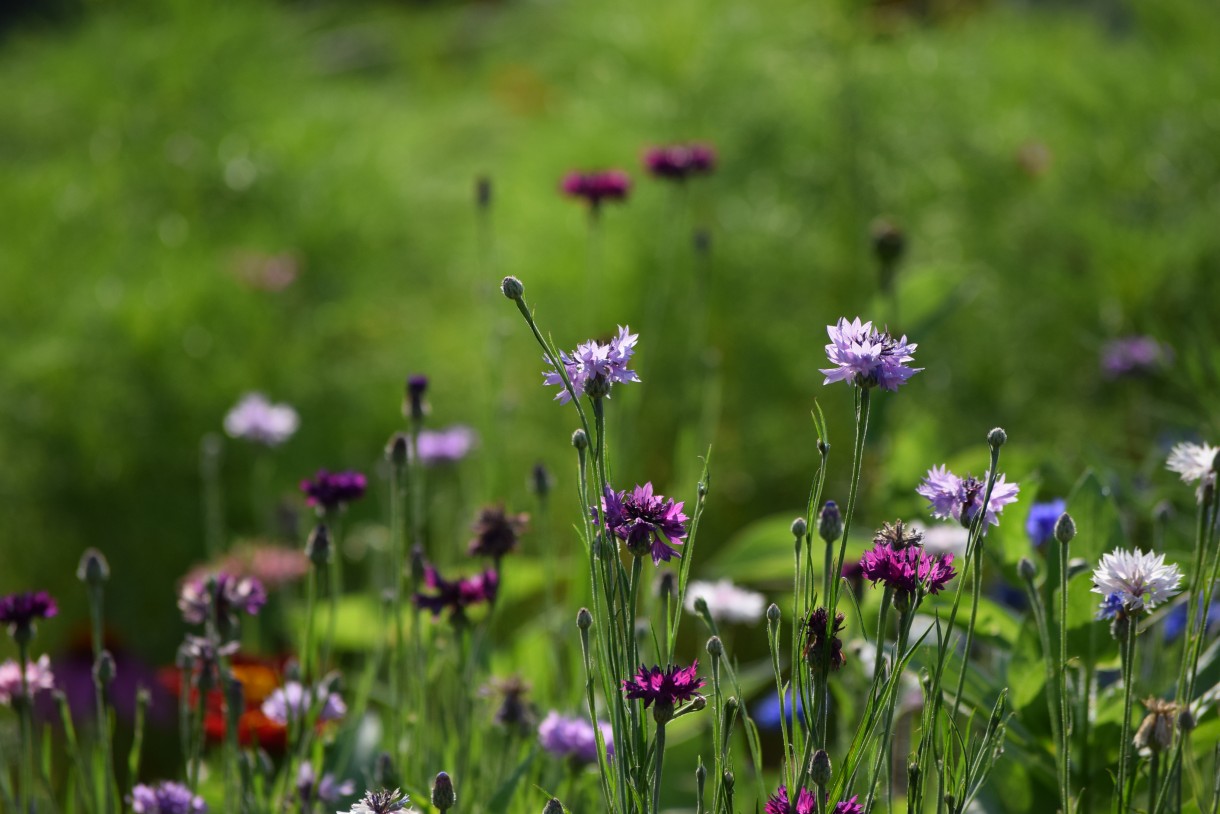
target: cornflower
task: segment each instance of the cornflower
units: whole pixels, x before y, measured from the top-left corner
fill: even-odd
[[[910,367],[917,344],[908,343],[906,336],[896,339],[887,331],[878,332],[870,321],[862,323],[858,317],[850,323],[844,318],[826,329],[832,342],[826,346],[827,357],[834,367],[820,370],[826,376],[824,384],[840,381],[845,381],[865,389],[878,386],[885,390],[894,391],[923,368]]]
[[[628,326],[619,326],[619,333],[606,344],[591,340],[579,345],[571,354],[560,351],[560,362],[564,367],[573,390],[578,394],[584,394],[594,398],[609,397],[613,384],[640,381],[637,373],[627,367],[638,340],[638,334],[631,334]],[[561,387],[555,398],[563,405],[571,401],[571,396],[558,370],[544,371],[544,385]],[[543,357],[550,364],[550,359]]]

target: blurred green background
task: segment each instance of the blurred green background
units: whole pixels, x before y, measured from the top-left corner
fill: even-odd
[[[73,570],[86,545],[105,550],[115,571],[108,610],[118,636],[154,661],[168,662],[182,627],[171,610],[177,578],[204,556],[199,444],[245,391],[260,390],[299,409],[301,432],[263,462],[246,443],[227,441],[222,462],[227,529],[236,536],[260,531],[249,493],[291,495],[317,467],[377,469],[385,439],[401,426],[401,384],[408,373],[429,374],[433,424],[472,423],[483,441],[456,476],[467,505],[494,498],[529,509],[528,472],[540,460],[556,472],[560,510],[572,504],[571,415],[540,385],[541,356],[519,316],[496,290],[502,274],[519,275],[543,326],[563,348],[626,323],[641,332],[637,361],[645,383],[615,390],[620,485],[652,479],[663,492],[691,500],[700,451],[713,444],[712,491],[701,546],[709,553],[756,519],[802,508],[815,463],[814,398],[827,413],[834,447],[829,494],[843,498],[850,464],[850,392],[821,385],[826,325],[841,316],[873,318],[918,342],[922,373],[898,393],[879,395],[858,526],[924,513],[913,490],[927,467],[944,461],[982,474],[987,430],[1004,425],[1008,477],[1028,483],[1015,522],[1036,495],[1063,495],[1085,467],[1098,467],[1138,533],[1155,501],[1170,495],[1185,510],[1193,497],[1162,468],[1168,444],[1182,438],[1220,439],[1220,321],[1220,6],[1187,0],[1076,3],[652,2],[129,2],[29,7],[7,4],[0,39],[0,591],[46,587],[61,598],[66,620],[86,618]],[[565,170],[622,166],[636,181],[628,203],[608,206],[592,239],[583,207],[556,191]],[[645,146],[692,139],[716,146],[717,172],[680,188],[645,176],[639,158]],[[1145,333],[1174,348],[1173,364],[1151,375],[1108,380],[1098,362],[1104,342]],[[878,215],[902,226],[909,245],[891,297],[882,294],[868,234]],[[351,522],[382,523],[389,509],[379,481]],[[472,192],[480,174],[493,180],[493,207],[481,227]],[[689,248],[696,227],[711,235],[710,260],[701,268]],[[708,285],[706,334],[693,291]],[[44,642],[68,635],[72,625],[46,624]],[[1182,517],[1172,545],[1185,548],[1191,520]],[[558,534],[575,518],[557,511]]]

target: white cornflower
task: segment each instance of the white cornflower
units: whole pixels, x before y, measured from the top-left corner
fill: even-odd
[[[763,615],[766,600],[762,594],[740,588],[727,579],[723,579],[716,582],[693,581],[688,584],[685,597],[685,606],[688,611],[695,612],[695,601],[701,598],[706,601],[711,616],[718,621],[749,623],[757,622]]]
[[[1209,483],[1215,483],[1215,466],[1217,455],[1220,451],[1220,447],[1215,447],[1205,443],[1200,444],[1184,442],[1174,446],[1167,461],[1167,468],[1180,474],[1182,482],[1192,483],[1198,481],[1197,498],[1202,501],[1204,488]]]
[[[1132,551],[1116,550],[1104,555],[1093,574],[1093,591],[1105,597],[1108,604],[1120,602],[1127,611],[1149,610],[1178,593],[1182,575],[1177,565],[1164,563],[1164,554],[1145,553],[1138,549]]]
[[[335,814],[392,814],[406,810],[410,800],[397,789],[393,790],[382,789],[374,791],[368,791],[362,799],[356,803],[346,812],[340,811]]]
[[[227,434],[234,438],[241,438],[269,446],[276,446],[286,441],[295,433],[299,426],[299,418],[297,412],[288,404],[272,404],[262,393],[249,393],[242,398],[240,402],[229,411],[224,420],[224,427]]]

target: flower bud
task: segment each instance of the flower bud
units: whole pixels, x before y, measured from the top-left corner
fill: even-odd
[[[735,777],[733,772],[726,770],[723,774],[723,784],[726,791],[730,793],[733,791],[735,784]]]
[[[791,525],[791,531],[793,535],[798,541],[804,538],[807,532],[807,523],[804,517],[796,517]]]
[[[1037,574],[1037,569],[1035,565],[1030,559],[1024,557],[1019,561],[1018,568],[1018,574],[1023,580],[1032,582],[1035,578]]]
[[[706,643],[706,650],[715,660],[723,656],[724,650],[723,643],[719,636],[711,636]]]
[[[116,667],[114,659],[110,652],[106,650],[102,650],[96,659],[93,668],[93,676],[96,684],[105,690],[112,683],[116,675]]]
[[[480,210],[485,210],[490,207],[492,199],[492,183],[490,177],[481,175],[476,178],[475,185],[475,195],[476,205]]]
[[[583,429],[578,429],[572,433],[571,443],[578,451],[582,451],[588,448],[589,444],[588,436]]]
[[[700,255],[705,255],[709,253],[711,248],[711,234],[705,229],[697,229],[693,232],[692,241],[695,252]]]
[[[956,797],[950,793],[946,793],[943,798],[944,801],[950,814],[957,814],[956,803]]]
[[[707,701],[705,697],[701,695],[696,695],[689,704],[688,711],[695,712],[703,711],[707,705]]]
[[[431,791],[431,804],[443,813],[454,806],[456,802],[456,793],[451,779],[448,774],[442,771],[437,774],[434,780]]]
[[[373,786],[384,788],[396,787],[396,775],[392,757],[388,752],[384,751],[378,754],[374,762],[373,771]]]
[[[832,768],[831,761],[827,752],[823,749],[818,749],[813,756],[810,768],[810,777],[815,784],[820,787],[826,786],[829,782],[832,776]]]
[[[387,459],[394,465],[399,467],[403,466],[407,463],[409,444],[409,439],[405,433],[398,432],[392,435],[386,447],[385,454]]]
[[[406,386],[407,398],[405,414],[413,421],[417,422],[422,421],[427,412],[424,396],[428,387],[428,378],[420,374],[414,374],[408,378]]]
[[[562,803],[556,798],[552,798],[547,801],[544,807],[542,814],[564,814],[564,809]]]
[[[110,575],[108,563],[104,556],[98,549],[90,547],[85,550],[80,560],[76,574],[78,579],[92,587],[100,586],[108,580]]]
[[[540,500],[544,500],[549,494],[552,488],[552,479],[550,474],[543,464],[539,461],[534,467],[531,473],[531,487],[533,492]]]
[[[511,300],[520,300],[524,292],[524,287],[521,281],[514,276],[509,275],[503,278],[501,285],[501,290],[504,296]]]
[[[708,492],[708,484],[704,481],[698,481],[696,488],[697,494],[700,499],[706,496]]]
[[[1007,436],[1006,432],[1003,428],[997,427],[989,431],[987,438],[989,446],[993,449],[997,449],[1005,444],[1007,440]]]
[[[306,544],[306,553],[315,566],[321,567],[329,563],[331,556],[331,541],[327,525],[319,523],[311,533]]]
[[[593,621],[590,611],[583,606],[578,612],[576,620],[578,628],[582,630],[586,630],[590,628]]]
[[[766,611],[766,615],[769,622],[775,624],[781,619],[781,612],[777,604],[771,602]]]
[[[1194,730],[1197,725],[1196,719],[1190,708],[1186,707],[1181,710],[1178,715],[1178,727],[1183,733],[1188,733]]]
[[[837,505],[834,501],[827,501],[820,512],[818,529],[819,537],[828,544],[832,543],[839,539],[843,530],[843,523],[841,514]]]
[[[677,579],[675,575],[672,571],[664,571],[660,577],[657,584],[657,597],[671,601],[677,597]]]
[[[879,262],[884,266],[891,266],[899,260],[905,251],[906,243],[906,237],[902,229],[886,218],[878,218],[870,226],[870,235],[874,252]]]
[[[1054,529],[1054,535],[1057,541],[1066,546],[1076,535],[1076,527],[1073,518],[1065,511],[1056,521]]]

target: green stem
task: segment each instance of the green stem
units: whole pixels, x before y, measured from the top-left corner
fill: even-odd
[[[654,778],[652,796],[652,814],[659,814],[660,810],[659,803],[662,784],[662,775],[665,746],[665,731],[666,727],[665,723],[658,722],[656,730]]]
[[[1127,814],[1129,807],[1126,797],[1129,756],[1131,741],[1131,717],[1134,695],[1134,676],[1135,642],[1138,624],[1137,619],[1129,617],[1126,621],[1126,631],[1123,650],[1122,669],[1124,688],[1124,700],[1117,785],[1118,814]]]
[[[1068,565],[1069,559],[1067,543],[1059,543],[1060,554],[1059,583],[1060,590],[1059,603],[1059,633],[1058,683],[1060,723],[1059,729],[1060,747],[1062,802],[1064,814],[1071,814],[1071,761],[1070,722],[1068,698],[1067,664]]]

